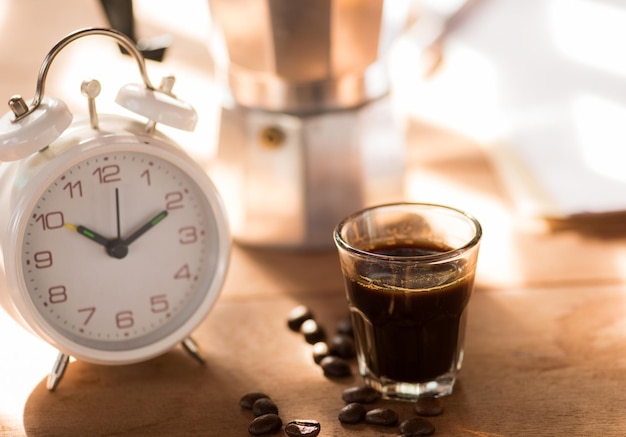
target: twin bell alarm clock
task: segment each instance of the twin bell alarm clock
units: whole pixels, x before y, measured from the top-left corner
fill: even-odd
[[[29,105],[20,96],[9,99],[10,111],[0,119],[0,304],[15,320],[60,351],[48,380],[48,388],[53,391],[61,378],[70,357],[98,364],[124,364],[147,360],[180,344],[202,362],[201,350],[189,335],[215,304],[225,278],[231,246],[225,210],[218,193],[206,173],[178,145],[155,129],[158,123],[185,130],[193,130],[197,120],[195,109],[172,94],[173,77],[165,77],[158,88],[151,85],[141,53],[126,35],[111,29],[90,28],[69,34],[49,52],[40,69],[35,96]],[[118,115],[97,114],[95,100],[101,88],[97,80],[84,81],[80,89],[86,97],[89,115],[75,121],[63,100],[44,96],[46,76],[53,60],[62,49],[76,39],[97,34],[115,39],[137,62],[143,83],[122,86],[115,102],[144,118],[145,122]]]

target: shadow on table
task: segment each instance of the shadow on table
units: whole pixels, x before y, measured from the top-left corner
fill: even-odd
[[[71,362],[55,392],[48,392],[45,378],[33,389],[24,407],[23,422],[27,435],[64,436],[124,435],[143,436],[213,435],[223,437],[246,435],[247,428],[253,418],[251,412],[240,408],[239,400],[246,392],[261,391],[268,393],[277,403],[284,421],[300,418],[332,418],[330,427],[336,426],[336,414],[342,403],[340,392],[347,386],[357,384],[356,368],[350,377],[337,380],[325,378],[320,367],[313,362],[311,346],[299,335],[286,327],[286,315],[293,305],[292,299],[262,296],[255,298],[223,300],[194,332],[194,337],[206,354],[206,365],[201,365],[179,347],[163,355],[145,362],[120,366],[96,365],[80,361]],[[344,296],[339,296],[324,305],[313,305],[330,334],[334,323],[344,314],[343,308]]]
[[[175,350],[143,363],[120,366],[103,366],[77,361],[70,364],[63,379],[55,392],[48,392],[45,379],[36,386],[27,401],[24,411],[24,427],[28,435],[52,435],[75,436],[98,435],[178,435],[182,428],[186,435],[206,435],[205,412],[211,412],[212,418],[221,414],[220,410],[237,411],[238,395],[229,390],[229,369],[221,367],[218,361],[203,366],[180,350]]]
[[[596,214],[582,214],[576,215],[563,219],[548,219],[547,222],[551,230],[556,233],[560,232],[573,231],[592,238],[603,239],[626,238],[626,211],[619,211],[610,213]]]

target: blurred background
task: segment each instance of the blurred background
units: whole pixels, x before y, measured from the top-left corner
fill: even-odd
[[[114,26],[132,34],[158,61],[149,62],[154,81],[171,70],[179,78],[174,92],[199,110],[201,122],[193,135],[173,133],[206,166],[225,193],[236,239],[250,245],[308,248],[328,245],[327,234],[341,216],[363,206],[404,198],[429,200],[429,191],[412,183],[406,172],[406,142],[414,120],[461,134],[482,146],[518,213],[557,222],[573,218],[621,213],[626,205],[621,149],[625,139],[624,116],[626,61],[619,55],[624,39],[625,6],[617,0],[559,0],[518,2],[511,0],[304,1],[295,6],[291,2],[274,0],[190,0],[181,5],[165,1],[134,0],[66,1],[53,20],[39,1],[0,1],[1,69],[4,95],[20,94],[28,98],[34,93],[38,63],[57,40],[77,27]],[[111,102],[121,83],[139,80],[132,61],[111,68],[117,50],[107,39],[90,38],[68,47],[51,70],[47,92],[63,98],[78,114],[86,105],[77,88],[86,75],[98,76],[105,88],[97,103],[102,111],[121,111]]]

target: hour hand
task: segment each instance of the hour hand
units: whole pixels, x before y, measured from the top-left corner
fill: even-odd
[[[105,246],[109,243],[109,239],[108,239],[97,233],[81,225],[75,225],[67,223],[64,225],[69,229],[78,233],[99,244]]]

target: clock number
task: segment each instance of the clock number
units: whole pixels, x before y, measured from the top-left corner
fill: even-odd
[[[46,214],[35,215],[34,218],[35,222],[41,222],[44,231],[47,230],[56,229],[64,227],[64,217],[62,212],[58,211],[54,211]]]
[[[95,307],[87,307],[89,308],[84,308],[78,309],[78,312],[86,312],[88,313],[86,318],[83,323],[83,325],[87,325],[94,313],[95,313],[96,309]]]
[[[190,270],[188,264],[184,264],[174,275],[174,279],[190,279],[191,275]]]
[[[150,174],[149,170],[146,170],[142,173],[141,173],[140,177],[145,177],[148,186],[151,186],[151,181]]]
[[[42,251],[34,254],[33,258],[35,262],[35,267],[39,269],[47,268],[53,265],[52,253],[49,251]]]
[[[121,178],[115,176],[118,176],[120,172],[119,166],[115,164],[111,165],[108,165],[96,168],[96,170],[91,174],[97,176],[101,184],[106,183],[116,182],[121,180]]]
[[[78,196],[79,197],[83,197],[82,189],[82,185],[81,181],[78,181],[74,183],[69,182],[63,186],[63,190],[68,190],[69,192],[70,198],[74,199],[75,189]]]
[[[167,299],[166,295],[162,294],[160,295],[155,295],[150,297],[151,311],[154,313],[158,313],[165,312],[169,310],[169,303]]]
[[[186,226],[179,229],[178,234],[179,232],[179,244],[190,244],[194,243],[198,240],[196,227],[192,226]]]
[[[121,311],[116,314],[116,324],[117,328],[122,329],[126,329],[132,327],[134,324],[133,314],[132,311]]]
[[[165,195],[166,205],[166,210],[170,210],[183,208],[183,194],[180,192],[170,192]]]
[[[59,285],[61,286],[54,286],[49,288],[48,292],[49,298],[49,302],[52,304],[62,303],[67,301],[67,297],[66,290],[65,286]]]

